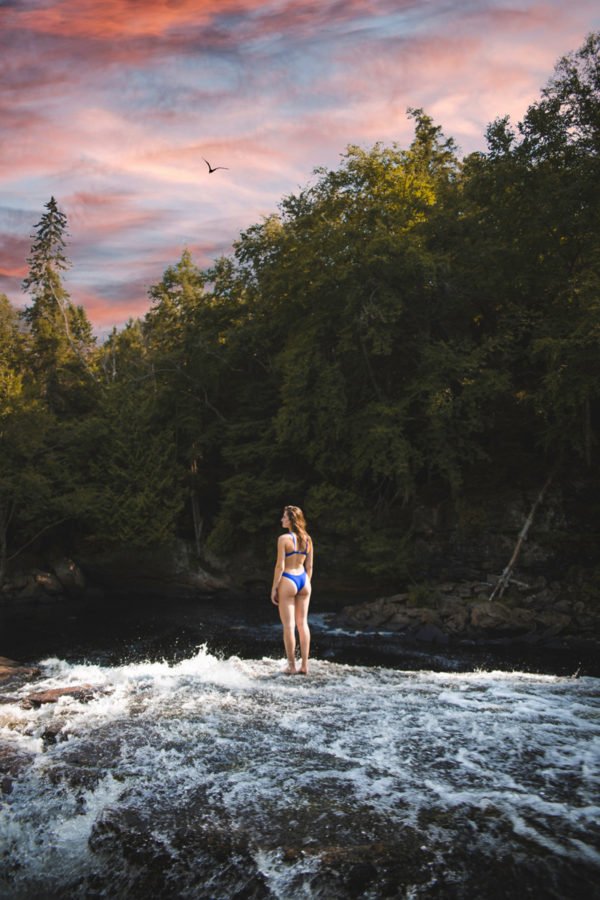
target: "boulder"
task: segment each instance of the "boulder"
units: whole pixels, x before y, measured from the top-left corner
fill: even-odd
[[[407,610],[400,609],[392,615],[390,619],[386,623],[386,628],[393,630],[402,630],[408,627],[413,623],[413,619],[409,614]]]
[[[511,610],[504,605],[496,602],[485,601],[474,604],[471,609],[470,618],[471,624],[474,628],[484,630],[491,630],[502,629],[510,623],[511,619]]]
[[[64,591],[63,586],[57,576],[48,572],[40,572],[35,575],[35,583],[39,586],[48,594],[55,596],[63,594]]]
[[[52,569],[55,575],[63,589],[69,596],[76,597],[80,596],[86,588],[86,580],[79,566],[71,559],[65,557],[57,560],[52,563]]]
[[[32,575],[24,575],[20,582],[22,586],[18,588],[16,596],[18,600],[33,600],[40,596],[43,592],[42,586],[37,581],[36,577]]]
[[[544,637],[551,637],[562,633],[570,626],[572,621],[570,616],[559,612],[551,611],[539,613],[535,616],[535,623],[544,627]]]
[[[448,632],[454,634],[459,634],[463,632],[469,623],[470,619],[470,613],[468,608],[464,605],[460,605],[442,617],[444,629]]]
[[[55,703],[62,697],[71,697],[81,702],[88,702],[101,693],[106,693],[106,689],[87,684],[63,688],[49,689],[45,691],[35,692],[27,695],[21,703],[21,707],[25,709],[36,708],[46,704]]]
[[[349,606],[344,608],[341,613],[343,620],[348,623],[362,627],[372,628],[376,628],[385,623],[397,612],[398,607],[391,599],[385,598],[378,598],[377,600],[355,606]]]
[[[444,618],[448,616],[452,616],[467,609],[467,607],[464,600],[455,596],[446,596],[441,599],[438,605],[438,613]]]
[[[19,662],[2,656],[0,656],[0,682],[5,681],[20,676],[27,678],[35,677],[40,674],[40,670],[35,667],[22,666]]]

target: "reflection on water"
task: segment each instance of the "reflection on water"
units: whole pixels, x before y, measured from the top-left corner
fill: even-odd
[[[0,813],[1,896],[14,897],[298,897],[443,897],[588,896],[600,874],[599,831],[600,702],[597,679],[503,672],[433,672],[361,667],[316,660],[310,678],[283,676],[283,659],[218,657],[202,647],[178,661],[137,661],[114,665],[46,659],[36,690],[82,683],[97,687],[96,697],[86,704],[65,696],[55,704],[27,710],[20,704],[32,687],[23,685],[0,705],[0,744],[15,762]]]

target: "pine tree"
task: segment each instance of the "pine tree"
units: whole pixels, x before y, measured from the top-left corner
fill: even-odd
[[[80,392],[82,370],[89,376],[94,377],[89,361],[90,352],[94,342],[91,326],[83,308],[74,306],[63,284],[61,274],[71,266],[66,254],[67,215],[59,209],[55,198],[51,197],[33,235],[31,255],[28,259],[29,273],[23,282],[23,289],[32,295],[33,303],[23,311],[23,317],[30,329],[32,370],[40,385],[42,394],[52,407],[61,411],[70,406],[66,395]]]

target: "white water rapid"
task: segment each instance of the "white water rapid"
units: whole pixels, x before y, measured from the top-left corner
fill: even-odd
[[[280,660],[220,659],[203,649],[177,664],[145,662],[112,667],[45,659],[40,680],[0,697],[0,750],[14,761],[0,807],[0,896],[7,898],[58,897],[307,898],[593,896],[600,879],[600,702],[597,679],[500,672],[442,673],[347,666],[316,660],[310,676],[284,677]],[[54,703],[26,709],[22,701],[32,692],[84,684],[97,690],[87,703],[65,695]]]

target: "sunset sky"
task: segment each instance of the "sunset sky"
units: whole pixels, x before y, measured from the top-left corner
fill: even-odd
[[[188,246],[199,267],[230,250],[240,231],[277,209],[278,200],[308,183],[316,166],[336,167],[347,144],[410,143],[413,124],[406,118],[406,107],[423,107],[465,153],[485,147],[483,133],[488,122],[507,113],[517,122],[550,77],[558,57],[581,46],[588,32],[600,28],[598,0],[525,0],[521,3],[495,0],[217,0],[0,0],[0,290],[21,307],[29,301],[19,287],[26,272],[32,232],[52,194],[69,217],[71,269],[64,280],[74,303],[83,304],[99,336],[148,310],[147,290]],[[230,169],[210,175],[202,157]]]

